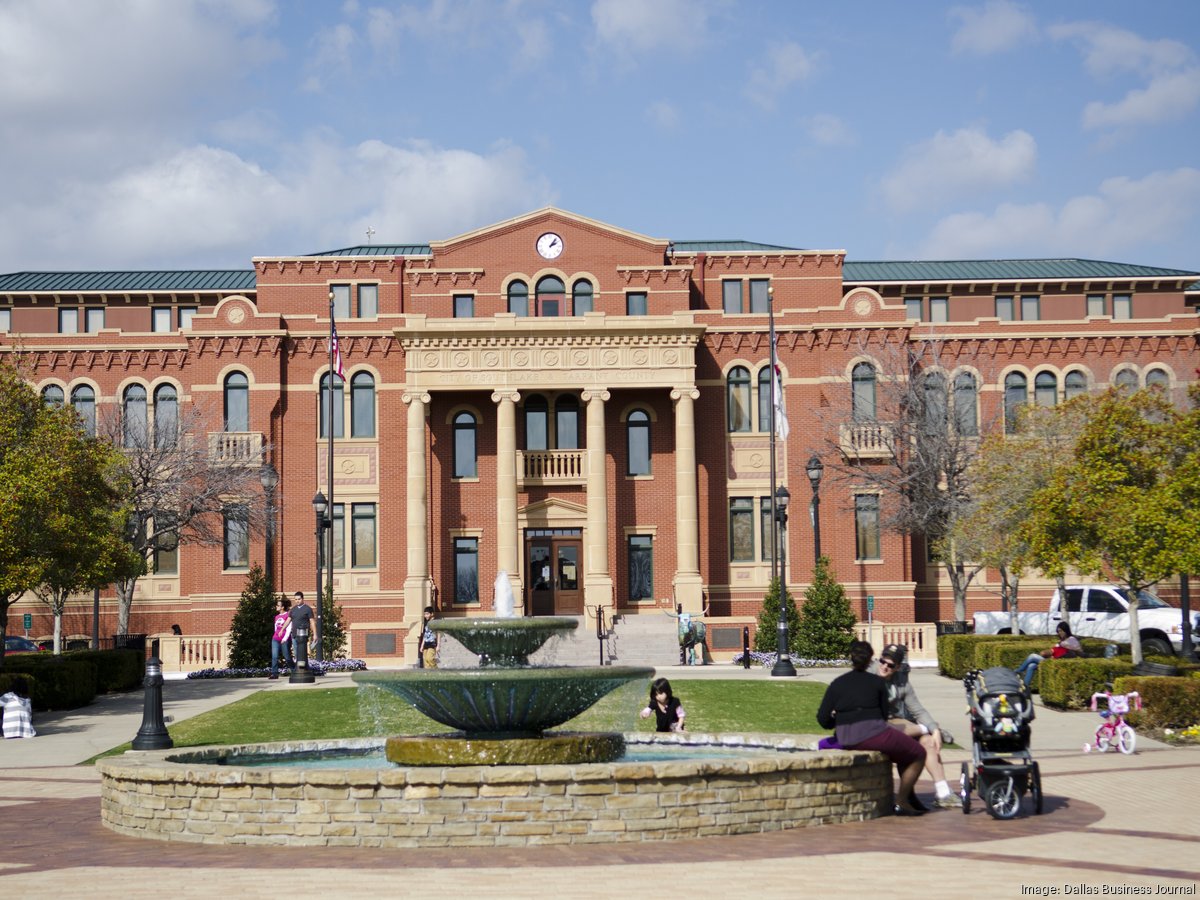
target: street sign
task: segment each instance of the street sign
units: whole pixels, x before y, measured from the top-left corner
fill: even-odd
[[[875,603],[875,599],[873,595],[867,595],[867,611],[873,611]]]
[[[23,626],[24,630],[29,631],[32,627],[32,615],[29,613],[25,613],[23,616]]]

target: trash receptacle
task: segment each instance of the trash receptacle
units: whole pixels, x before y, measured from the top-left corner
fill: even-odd
[[[967,634],[969,631],[967,622],[953,621],[943,621],[935,623],[936,633],[937,636],[948,635]]]
[[[140,634],[129,633],[122,635],[115,635],[113,639],[115,649],[125,649],[138,650],[144,652],[146,647],[147,634]]]

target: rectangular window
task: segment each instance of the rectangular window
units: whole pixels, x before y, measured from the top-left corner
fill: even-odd
[[[769,313],[770,293],[770,281],[765,279],[752,279],[750,283],[750,313],[765,314]]]
[[[77,308],[65,307],[59,309],[59,333],[66,334],[74,334],[79,332],[79,311]]]
[[[878,495],[855,495],[855,506],[856,560],[881,559],[880,532],[880,512]]]
[[[723,280],[722,284],[723,310],[725,314],[739,314],[743,312],[743,289],[741,280]]]
[[[167,332],[171,331],[172,317],[172,311],[170,307],[155,307],[151,309],[152,317],[152,326],[151,330],[154,332]]]
[[[944,323],[949,321],[948,308],[948,297],[932,297],[929,299],[930,309],[930,321],[936,323]]]
[[[645,535],[629,535],[627,549],[629,575],[629,600],[653,600],[653,560],[652,537]]]
[[[87,307],[85,310],[85,330],[90,333],[94,333],[104,328],[105,320],[105,309],[102,307]]]
[[[351,313],[351,306],[350,302],[351,288],[349,284],[337,284],[331,286],[330,292],[332,297],[332,314],[337,319],[346,319],[350,317]]]
[[[474,317],[474,295],[454,295],[453,300],[453,314],[455,318],[470,318]]]
[[[352,505],[352,565],[356,568],[368,568],[376,566],[377,557],[376,552],[376,505],[372,503],[357,503]]]
[[[329,532],[333,537],[333,569],[345,569],[345,504],[334,504],[329,514],[331,518],[331,527]],[[321,543],[321,565],[325,568],[328,564],[328,547],[329,535],[323,533]]]
[[[11,308],[4,308],[0,310],[0,332],[6,333],[11,331]]]
[[[919,297],[908,297],[904,299],[906,318],[910,320],[923,321],[923,300]]]
[[[730,561],[739,562],[753,561],[755,557],[754,542],[753,499],[748,497],[730,498]]]
[[[772,501],[770,496],[760,497],[760,542],[762,550],[762,561],[772,561],[774,550],[774,544],[772,540]]]
[[[1113,319],[1132,319],[1132,297],[1128,294],[1113,294]]]
[[[1014,311],[1013,296],[996,296],[995,301],[996,317],[1002,321],[1014,321]]]
[[[154,534],[153,567],[154,575],[178,575],[178,534],[171,528],[173,521],[169,515],[160,513],[154,516],[153,521]]]
[[[249,567],[249,526],[248,507],[239,504],[226,507],[224,513],[224,569],[245,569]]]
[[[378,284],[360,284],[358,288],[358,317],[362,319],[375,319],[378,315]]]
[[[1089,317],[1104,316],[1106,313],[1106,299],[1104,294],[1093,294],[1087,296],[1087,310],[1086,315]]]
[[[477,538],[455,538],[454,543],[455,569],[455,581],[454,604],[477,604],[479,600],[479,554]]]
[[[632,316],[646,316],[648,313],[647,294],[644,292],[631,292],[626,295],[627,303],[627,315]]]
[[[197,313],[197,307],[180,307],[178,312],[179,314],[179,328],[182,330],[190,330],[193,316]]]
[[[1021,298],[1021,316],[1023,321],[1037,321],[1040,317],[1040,298],[1035,295],[1023,295]]]

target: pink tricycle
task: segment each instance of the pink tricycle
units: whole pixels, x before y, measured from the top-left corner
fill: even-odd
[[[1105,752],[1113,745],[1124,754],[1133,754],[1136,744],[1136,732],[1125,720],[1125,716],[1131,709],[1140,710],[1142,706],[1140,696],[1136,691],[1125,694],[1115,694],[1108,691],[1094,693],[1091,699],[1091,709],[1097,712],[1099,699],[1106,699],[1106,708],[1099,711],[1103,720],[1095,733],[1095,747],[1100,752]],[[1085,745],[1085,752],[1090,750],[1090,745]]]

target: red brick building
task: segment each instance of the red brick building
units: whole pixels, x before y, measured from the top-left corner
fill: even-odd
[[[814,540],[806,464],[814,454],[833,464],[844,448],[870,456],[870,427],[878,384],[889,377],[888,359],[917,343],[939,345],[939,364],[955,386],[956,410],[983,430],[1021,402],[1048,403],[1115,383],[1184,389],[1200,365],[1200,273],[1076,259],[853,263],[843,250],[804,250],[738,241],[674,241],[648,237],[556,209],[545,209],[429,245],[364,246],[304,256],[255,258],[250,270],[16,273],[0,276],[0,355],[20,358],[36,388],[92,417],[141,409],[150,422],[197,402],[224,411],[209,437],[212,452],[272,465],[278,474],[271,560],[277,584],[289,591],[314,587],[314,493],[329,493],[321,386],[327,375],[331,301],[340,337],[345,379],[334,386],[334,585],[351,630],[350,655],[381,663],[413,657],[411,629],[429,602],[449,615],[487,613],[497,571],[509,573],[520,612],[631,615],[707,605],[717,646],[739,644],[742,624],[751,624],[771,575],[769,306],[773,311],[789,437],[776,445],[777,479],[794,499],[786,537],[787,582],[798,594],[811,578]],[[821,488],[821,547],[864,618],[868,594],[879,621],[932,621],[951,617],[951,590],[926,559],[922,541],[880,529],[878,500],[830,478]],[[154,633],[178,622],[188,634],[226,631],[249,566],[267,558],[266,537],[233,527],[223,548],[183,544],[140,581],[129,630]],[[67,632],[90,633],[91,598],[68,616]],[[986,573],[973,586],[972,608],[996,605]],[[49,619],[33,600],[13,610],[33,613],[45,633]],[[106,595],[102,615],[111,622],[114,600]]]

